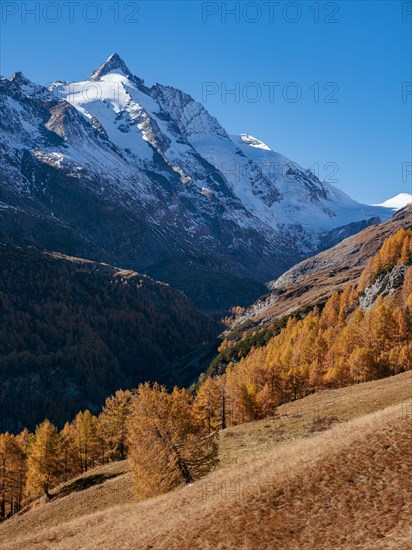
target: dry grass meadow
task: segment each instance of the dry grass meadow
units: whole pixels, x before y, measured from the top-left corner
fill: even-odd
[[[409,550],[412,545],[412,374],[408,372],[395,377],[339,390],[322,392],[281,407],[275,417],[225,430],[221,437],[221,467],[202,480],[163,496],[137,503],[130,492],[131,481],[124,462],[100,467],[58,488],[51,502],[38,501],[32,509],[0,525],[0,548],[5,550],[156,549],[162,550],[221,549],[252,550],[330,550],[334,549]]]

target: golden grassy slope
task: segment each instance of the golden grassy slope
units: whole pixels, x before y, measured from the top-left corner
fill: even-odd
[[[325,390],[296,401],[285,404],[278,408],[275,417],[241,425],[224,430],[221,434],[220,443],[220,456],[221,466],[233,464],[247,457],[257,457],[281,444],[286,444],[295,438],[311,436],[314,432],[326,430],[333,422],[341,422],[359,417],[365,414],[383,409],[388,406],[400,403],[406,400],[412,400],[412,372],[409,371],[396,376],[335,390]]]
[[[36,529],[50,528],[91,513],[95,511],[108,509],[115,505],[129,503],[135,500],[131,492],[132,480],[127,468],[127,461],[121,461],[97,467],[61,485],[52,491],[53,499],[47,503],[44,497],[34,501],[25,509],[17,515],[0,525],[0,550],[6,540],[17,537],[29,530]]]
[[[309,549],[356,548],[373,549],[410,548],[411,539],[412,413],[412,372],[388,379],[311,396],[293,404],[300,410],[279,411],[283,416],[226,430],[222,435],[222,467],[201,481],[170,494],[140,503],[127,503],[128,479],[121,464],[104,466],[87,475],[121,473],[101,484],[82,491],[72,492],[0,526],[0,547],[6,549],[150,549],[228,548],[245,549]],[[329,425],[321,420],[329,416],[352,420],[334,424],[330,430],[315,432]],[[278,438],[279,422],[283,422],[282,437]],[[332,415],[327,414],[329,403],[334,403]],[[323,407],[324,416],[313,413]],[[393,403],[399,403],[383,410],[378,410]],[[379,412],[356,418],[371,411]],[[94,505],[99,510],[92,514]]]

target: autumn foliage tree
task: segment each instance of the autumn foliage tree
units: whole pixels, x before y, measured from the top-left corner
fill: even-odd
[[[29,450],[28,459],[27,482],[27,492],[31,497],[43,492],[48,497],[50,497],[50,489],[58,482],[60,473],[59,446],[59,436],[56,427],[48,420],[46,420],[36,428]]]
[[[191,482],[208,472],[217,464],[218,448],[216,436],[208,434],[202,422],[194,415],[189,392],[175,388],[172,393],[168,393],[165,387],[146,383],[139,386],[133,401],[128,424],[129,456],[130,466],[135,482],[135,491],[139,498],[145,498],[164,493],[177,487]]]
[[[8,433],[0,434],[0,519],[4,519],[6,515],[10,515],[19,510],[23,497],[25,477],[25,460],[24,453],[15,436]]]
[[[97,424],[95,416],[88,410],[78,413],[74,421],[74,443],[77,454],[78,463],[81,472],[87,471],[91,467],[93,467],[98,461],[100,444],[99,435],[97,429]]]
[[[210,377],[205,379],[204,383],[200,387],[196,395],[193,406],[193,411],[195,415],[205,426],[208,432],[212,433],[221,428],[224,423],[223,417],[224,411],[224,389],[222,383],[222,379]]]
[[[99,424],[99,430],[106,446],[108,458],[112,460],[122,460],[126,458],[127,452],[127,419],[130,411],[132,394],[129,390],[118,390],[115,394],[107,399],[98,420]]]
[[[61,471],[62,481],[66,481],[81,471],[78,458],[77,450],[75,444],[76,433],[74,424],[72,423],[66,422],[60,433],[59,452],[61,467]]]

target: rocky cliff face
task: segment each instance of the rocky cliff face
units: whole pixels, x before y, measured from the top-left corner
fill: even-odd
[[[359,300],[359,304],[362,309],[365,310],[371,309],[374,305],[379,296],[385,297],[394,293],[398,288],[402,286],[408,266],[404,265],[395,266],[386,273],[380,275],[373,284],[366,288]]]
[[[220,312],[232,304],[247,304],[262,292],[264,281],[279,275],[297,262],[368,224],[392,214],[388,209],[361,205],[249,135],[231,136],[204,107],[182,91],[157,84],[148,89],[141,78],[133,75],[119,56],[115,53],[83,82],[57,82],[46,88],[31,82],[20,73],[1,79],[0,161],[1,173],[0,202],[0,240],[22,244],[30,244],[105,261],[146,272],[183,290],[206,310]]]

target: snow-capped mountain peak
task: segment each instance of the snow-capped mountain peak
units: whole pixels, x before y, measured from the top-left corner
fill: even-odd
[[[22,85],[33,84],[30,80],[25,77],[22,72],[18,71],[11,75],[10,80],[18,85]]]
[[[412,204],[412,194],[406,193],[401,193],[387,200],[380,204],[373,206],[378,206],[388,208],[396,211],[401,209],[410,204]]]
[[[95,81],[100,80],[102,77],[111,73],[115,73],[124,76],[128,78],[132,78],[133,76],[126,64],[123,60],[118,53],[114,53],[109,56],[107,60],[100,65],[89,77],[88,80]]]
[[[206,282],[205,273],[212,272],[207,284],[227,275],[265,281],[278,275],[295,263],[377,220],[377,215],[386,220],[393,213],[387,208],[366,206],[358,203],[249,134],[230,135],[202,104],[181,90],[157,84],[149,88],[133,74],[118,54],[112,54],[87,80],[76,82],[57,81],[47,88],[33,84],[20,73],[0,81],[2,100],[0,166],[3,182],[0,189],[1,215],[11,217],[6,226],[11,236],[22,237],[27,226],[27,239],[43,247],[81,256],[90,253],[93,257],[141,270],[168,282],[181,281],[180,288],[195,298],[196,278],[181,274],[199,268],[199,286]],[[209,296],[216,295],[212,287]]]
[[[28,95],[35,93],[44,88],[40,85],[33,82],[26,77],[22,72],[19,71],[12,74],[10,78],[10,82],[17,86]]]

